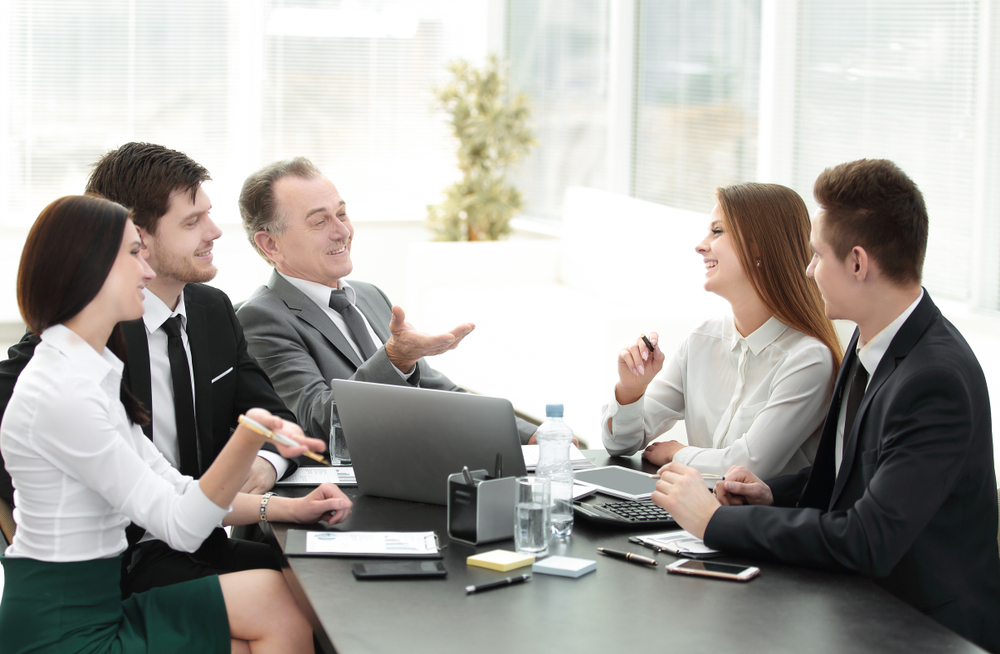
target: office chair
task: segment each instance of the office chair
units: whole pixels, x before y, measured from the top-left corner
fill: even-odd
[[[6,545],[10,545],[14,536],[16,529],[16,525],[13,518],[12,511],[12,506],[6,502],[6,500],[0,499],[0,528]]]

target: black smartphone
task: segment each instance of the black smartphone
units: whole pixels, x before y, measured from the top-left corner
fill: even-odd
[[[447,575],[447,571],[441,561],[423,561],[402,561],[358,563],[352,566],[352,571],[357,580],[402,578],[413,577],[443,577]]]

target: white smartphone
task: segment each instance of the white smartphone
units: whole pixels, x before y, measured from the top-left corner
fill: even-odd
[[[738,581],[748,581],[758,575],[761,571],[757,567],[688,559],[681,559],[670,564],[666,568],[667,573],[684,574],[717,578]]]

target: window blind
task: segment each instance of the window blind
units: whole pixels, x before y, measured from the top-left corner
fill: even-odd
[[[760,3],[752,0],[673,0],[669,1],[641,1],[639,6],[633,196],[684,209],[708,212],[714,204],[715,188],[756,178],[757,123],[760,47]]]
[[[508,0],[507,43],[512,90],[529,94],[537,144],[512,177],[524,197],[524,212],[530,216],[560,219],[565,188],[574,185],[604,188],[607,182],[608,84],[608,0],[578,0],[571,2],[537,2],[533,0]]]
[[[825,167],[860,158],[886,158],[895,161],[922,189],[930,216],[930,235],[923,279],[930,292],[962,300],[969,300],[972,275],[981,272],[972,270],[974,186],[977,139],[986,138],[977,132],[978,2],[969,1],[912,3],[858,0],[845,0],[835,3],[812,1],[800,4],[795,115],[794,186],[813,207],[811,185]]]
[[[185,151],[217,175],[225,161],[228,52],[228,5],[190,0],[175,0],[168,4],[147,0],[102,0],[83,3],[70,0],[39,0],[31,2],[10,2],[5,5],[7,30],[6,139],[3,153],[6,192],[0,200],[7,205],[2,220],[7,225],[29,225],[44,206],[61,195],[83,192],[90,166],[101,154],[130,140],[147,140]]]

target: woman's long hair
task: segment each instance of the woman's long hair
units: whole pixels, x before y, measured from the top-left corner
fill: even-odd
[[[804,273],[812,257],[809,245],[810,221],[807,208],[801,197],[791,189],[777,184],[745,183],[717,189],[716,196],[741,263],[755,291],[771,315],[786,325],[815,338],[827,346],[833,355],[835,380],[842,358],[842,349],[834,325],[824,312],[824,302],[816,283]]]
[[[99,293],[118,256],[129,214],[127,209],[111,201],[89,196],[67,196],[54,201],[41,212],[30,230],[21,257],[17,281],[17,298],[22,317],[31,332],[39,336],[50,326],[63,323],[80,313]],[[121,400],[131,421],[142,426],[149,423],[149,414],[122,383]],[[120,324],[114,328],[106,346],[124,362],[127,355]]]

